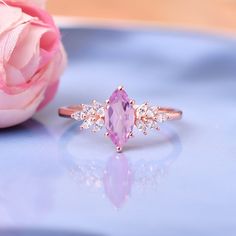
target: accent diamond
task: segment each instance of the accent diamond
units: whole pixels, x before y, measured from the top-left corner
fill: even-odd
[[[157,116],[157,118],[156,118],[159,123],[161,123],[165,122],[168,118],[168,116],[164,113],[158,113]]]

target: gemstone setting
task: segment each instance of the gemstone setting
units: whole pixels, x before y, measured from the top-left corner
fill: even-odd
[[[174,118],[169,116],[174,113],[175,116],[180,116],[183,114],[178,111],[171,109],[167,108],[163,108],[156,106],[152,106],[147,103],[144,103],[140,105],[136,105],[134,100],[130,99],[127,94],[123,87],[118,87],[106,102],[107,103],[100,103],[94,100],[91,105],[81,104],[77,111],[71,114],[71,118],[82,122],[80,128],[85,130],[90,129],[94,132],[99,132],[104,126],[107,131],[105,134],[105,136],[109,137],[116,147],[117,152],[121,152],[124,145],[125,145],[129,138],[133,137],[133,128],[135,127],[146,135],[149,129],[154,129],[159,130],[159,124],[166,121]]]
[[[118,89],[114,91],[109,100],[105,114],[105,124],[108,134],[108,135],[117,148],[118,152],[119,150],[120,152],[124,145],[128,140],[133,130],[134,125],[135,121],[135,111],[126,92],[125,92],[123,88],[118,88]]]

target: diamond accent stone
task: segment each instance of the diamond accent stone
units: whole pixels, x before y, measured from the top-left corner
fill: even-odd
[[[148,109],[146,113],[147,118],[149,119],[153,119],[154,117],[154,111],[152,109]]]
[[[100,118],[95,122],[95,123],[93,127],[93,132],[97,132],[101,130],[105,123],[104,119]]]
[[[146,127],[143,121],[141,120],[136,120],[135,124],[137,128],[141,131],[145,130],[146,128]]]
[[[97,132],[101,130],[102,129],[104,125],[105,107],[104,105],[93,100],[92,105],[88,105],[84,104],[82,106],[82,110],[76,112],[71,115],[72,118],[79,121],[83,121],[82,125],[80,126],[82,130],[83,129],[87,129],[92,128],[93,133],[94,132]]]
[[[157,118],[156,118],[159,123],[161,123],[165,122],[168,118],[168,116],[164,113],[158,113],[157,116]]]
[[[81,126],[80,127],[84,129],[89,129],[93,124],[92,119],[90,118],[85,120],[84,120]]]
[[[146,115],[147,109],[147,104],[142,104],[141,106],[137,107],[136,112],[136,118],[139,119],[140,119]]]
[[[97,113],[100,117],[104,117],[105,115],[105,111],[104,107],[100,107],[97,111]]]

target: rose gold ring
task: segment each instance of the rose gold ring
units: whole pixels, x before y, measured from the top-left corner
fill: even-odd
[[[151,106],[147,103],[140,105],[136,105],[134,100],[128,98],[128,96],[123,87],[119,86],[113,93],[109,99],[103,104],[93,100],[92,104],[82,104],[59,108],[58,112],[59,116],[74,119],[82,122],[80,128],[82,130],[91,128],[93,132],[98,132],[105,126],[107,131],[105,135],[108,136],[115,145],[118,152],[121,152],[124,145],[128,140],[129,138],[133,137],[133,130],[134,126],[146,135],[148,129],[154,129],[159,130],[159,123],[161,123],[170,120],[178,120],[182,118],[182,111],[176,109],[156,106]]]

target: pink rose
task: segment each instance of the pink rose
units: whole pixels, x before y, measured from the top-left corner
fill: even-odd
[[[42,9],[43,0],[36,0],[32,1],[28,0],[8,0],[0,1],[0,128],[12,126],[20,123],[30,118],[38,110],[45,106],[54,96],[57,90],[60,76],[66,64],[66,56],[60,38],[60,34],[51,17],[46,11]]]

